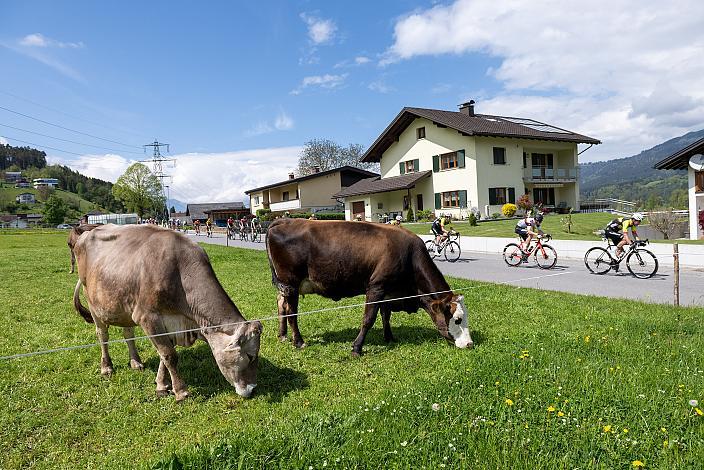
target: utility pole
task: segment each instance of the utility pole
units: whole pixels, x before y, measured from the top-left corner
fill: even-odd
[[[168,219],[169,215],[168,208],[168,193],[164,190],[170,186],[164,184],[164,179],[168,177],[171,182],[171,175],[164,174],[163,167],[163,162],[175,162],[175,159],[166,158],[161,155],[160,148],[165,146],[168,153],[170,150],[169,144],[161,143],[156,140],[153,143],[144,145],[145,153],[148,146],[153,148],[153,155],[151,160],[146,160],[140,161],[146,163],[152,163],[153,167],[153,172],[156,177],[159,178],[161,189],[161,195],[164,199],[165,206],[162,209],[162,217],[166,217]]]

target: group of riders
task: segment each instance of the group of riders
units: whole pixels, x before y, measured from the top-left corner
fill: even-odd
[[[237,233],[261,233],[261,223],[257,215],[249,219],[246,217],[236,220],[231,216],[226,220],[227,235],[229,238],[234,239]],[[207,218],[204,224],[206,229],[206,237],[212,237],[213,229],[213,223],[211,219]],[[200,235],[202,223],[198,220],[194,220],[194,227],[196,235]]]

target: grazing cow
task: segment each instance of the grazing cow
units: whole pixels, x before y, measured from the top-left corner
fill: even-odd
[[[367,303],[360,331],[353,344],[352,356],[360,356],[365,336],[376,320],[377,313],[381,309],[384,331],[384,339],[388,342],[393,340],[390,324],[391,311],[415,312],[421,307],[427,311],[442,336],[460,348],[472,347],[473,343],[467,325],[467,315],[462,296],[454,295],[444,278],[428,254],[422,240],[407,230],[379,224],[337,221],[314,221],[298,219],[278,219],[269,226],[266,242],[273,283],[278,290],[279,338],[285,341],[287,330],[286,319],[291,328],[294,347],[303,347],[304,343],[297,325],[298,302],[299,294],[315,293],[335,300],[365,294]],[[409,297],[385,303],[381,300]]]
[[[74,306],[87,322],[95,323],[97,335],[102,347],[101,373],[113,372],[107,346],[108,326],[132,327],[138,325],[148,334],[160,357],[156,382],[157,396],[166,396],[171,388],[178,402],[188,397],[187,386],[178,373],[175,345],[190,346],[200,337],[206,340],[211,348],[220,371],[241,396],[249,398],[255,386],[262,326],[260,322],[246,322],[217,279],[206,254],[200,247],[182,234],[152,225],[132,225],[126,226],[104,225],[82,235],[75,246],[80,278],[74,292]],[[82,306],[79,295],[82,285],[88,302],[89,310]],[[181,331],[197,328],[201,330],[185,333]]]
[[[71,258],[71,267],[69,273],[74,273],[75,267],[75,259],[74,248],[76,243],[81,235],[86,232],[92,230],[101,224],[81,224],[81,225],[74,227],[70,230],[68,239],[67,243],[70,250]]]

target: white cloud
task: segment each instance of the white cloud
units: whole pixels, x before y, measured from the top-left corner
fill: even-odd
[[[245,132],[245,135],[249,137],[261,135],[270,133],[276,130],[282,131],[294,129],[294,120],[281,109],[274,120],[273,125],[272,125],[267,121],[261,121],[254,125],[252,128]]]
[[[372,60],[371,59],[365,56],[357,56],[359,57],[355,57],[354,61],[356,65],[362,65],[370,62]]]
[[[323,19],[303,12],[300,17],[306,24],[308,27],[308,35],[311,41],[314,45],[318,45],[330,43],[334,38],[337,27],[334,21],[327,19]]]
[[[277,116],[274,125],[277,130],[289,130],[293,128],[294,124],[293,118],[289,117],[282,109]]]
[[[479,0],[458,0],[453,3],[416,11],[398,20],[394,29],[394,40],[380,63],[385,65],[419,56],[450,54],[486,54],[498,59],[500,65],[485,72],[503,84],[505,90],[492,100],[478,102],[477,111],[491,113],[509,103],[508,114],[521,115],[549,121],[552,110],[554,124],[592,135],[606,142],[595,152],[607,158],[629,149],[635,140],[647,146],[704,125],[704,30],[700,27],[704,14],[704,2],[696,0],[680,0],[666,5],[652,0],[599,0],[594,2],[538,0],[534,2]],[[564,18],[579,18],[578,22],[566,23]],[[568,106],[568,114],[559,111],[561,106]],[[606,118],[615,119],[610,122],[598,121]]]
[[[85,47],[84,43],[80,42],[63,42],[52,39],[45,36],[40,33],[34,33],[26,36],[19,40],[19,45],[27,47],[40,47],[45,48],[49,47],[68,48],[76,49]]]
[[[177,164],[172,168],[164,168],[164,173],[172,175],[173,179],[169,184],[170,197],[188,203],[244,201],[248,204],[248,199],[243,191],[286,179],[289,171],[296,167],[302,147],[287,147],[269,148],[217,153],[192,153],[173,155]],[[53,156],[46,157],[50,163],[59,163],[68,166],[85,175],[115,182],[128,166],[134,162],[118,155],[87,155],[73,159]]]
[[[4,137],[0,136],[0,144],[3,145],[8,145],[9,143]]]
[[[373,91],[384,94],[388,93],[395,90],[395,89],[387,84],[384,80],[380,79],[373,82],[368,85],[368,88]]]
[[[291,94],[298,95],[306,88],[311,87],[319,87],[329,89],[337,88],[343,84],[347,76],[347,74],[338,75],[326,74],[325,75],[313,76],[308,76],[303,78],[301,85],[297,88],[291,91]]]
[[[334,65],[334,68],[347,68],[360,66],[371,62],[370,58],[366,56],[357,56],[351,60],[344,60]]]

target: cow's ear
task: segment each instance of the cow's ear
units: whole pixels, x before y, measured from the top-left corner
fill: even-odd
[[[241,346],[241,341],[243,337],[243,335],[230,342],[224,349],[225,352],[237,352],[240,350]]]
[[[443,302],[439,300],[433,300],[430,305],[430,311],[434,313],[440,315],[438,314],[443,314]]]
[[[456,295],[453,297],[453,301],[460,303],[462,303],[464,300],[464,296],[462,295]]]

